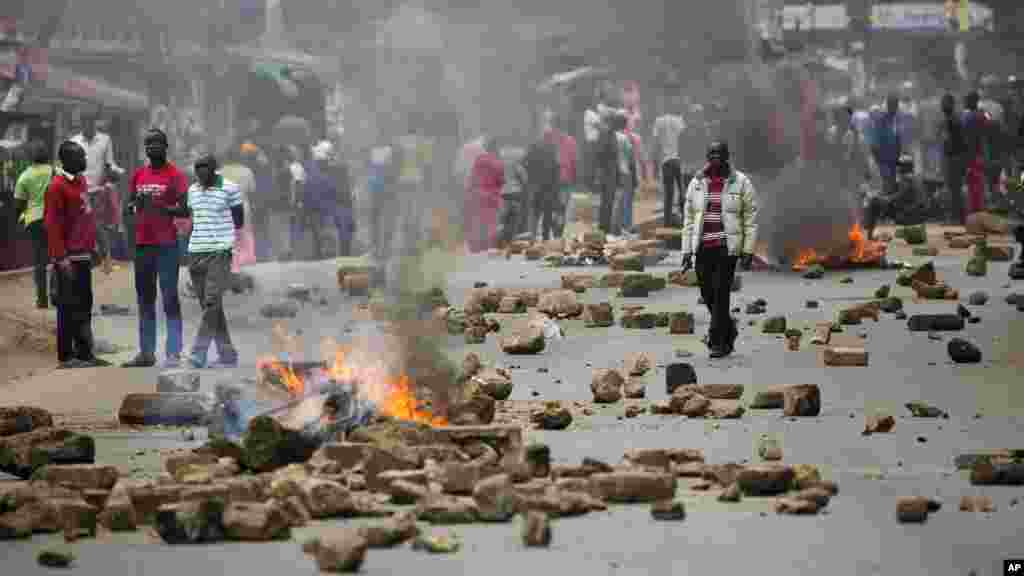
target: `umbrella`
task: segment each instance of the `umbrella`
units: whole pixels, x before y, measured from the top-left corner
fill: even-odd
[[[284,145],[292,144],[302,147],[309,145],[312,138],[312,129],[309,121],[299,117],[290,115],[281,118],[275,125],[272,131],[272,136],[275,142]]]

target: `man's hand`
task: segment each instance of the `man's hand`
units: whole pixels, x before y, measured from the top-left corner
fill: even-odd
[[[693,254],[686,254],[683,256],[682,267],[683,272],[686,272],[693,268]]]
[[[752,269],[753,261],[753,255],[749,254],[743,254],[740,258],[740,266],[743,271],[749,271]]]

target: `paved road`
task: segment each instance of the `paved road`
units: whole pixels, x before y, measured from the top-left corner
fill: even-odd
[[[590,368],[615,366],[630,352],[647,351],[659,366],[648,377],[650,401],[665,399],[663,366],[675,360],[676,350],[690,350],[700,381],[747,384],[746,400],[764,385],[817,382],[823,390],[821,417],[787,421],[777,412],[752,412],[739,421],[708,422],[647,415],[620,421],[623,405],[599,408],[593,417],[580,417],[568,432],[530,432],[529,437],[549,444],[557,461],[573,463],[588,455],[616,462],[631,448],[701,447],[710,463],[754,459],[754,442],[761,433],[774,434],[782,441],[786,462],[818,464],[841,488],[824,515],[808,518],[775,517],[767,500],[749,499],[738,505],[717,504],[713,495],[680,489],[690,515],[682,524],[652,522],[646,506],[624,507],[555,524],[555,545],[550,551],[522,551],[516,525],[458,527],[465,549],[453,557],[427,557],[407,550],[371,551],[363,570],[367,574],[417,573],[518,574],[526,573],[665,574],[769,573],[874,574],[1001,574],[1001,558],[1023,556],[1021,488],[975,488],[952,467],[953,456],[968,449],[1020,447],[1024,410],[1024,389],[1019,376],[1024,358],[1009,345],[1024,338],[1024,316],[1002,301],[1010,290],[1024,291],[1024,282],[1007,287],[1007,264],[991,264],[988,278],[967,278],[963,274],[961,253],[934,259],[941,275],[964,295],[983,288],[993,297],[986,306],[973,309],[984,320],[964,330],[985,352],[985,363],[965,368],[948,364],[944,344],[907,331],[905,323],[889,318],[846,329],[849,335],[865,334],[872,365],[866,368],[822,368],[813,351],[783,352],[783,342],[744,325],[736,357],[710,362],[697,339],[706,329],[707,313],[697,306],[696,289],[671,288],[642,302],[654,310],[692,309],[697,315],[697,336],[667,336],[664,330],[585,329],[579,321],[564,323],[568,338],[535,357],[502,357],[493,340],[468,347],[455,337],[447,344],[456,358],[466,349],[478,350],[485,360],[515,366],[513,400],[548,399],[588,401]],[[315,573],[314,563],[302,556],[298,542],[171,549],[132,535],[115,544],[77,543],[79,574]],[[831,318],[835,310],[853,299],[869,296],[880,283],[895,283],[894,271],[859,271],[851,284],[839,284],[840,273],[812,282],[784,273],[746,273],[737,306],[759,297],[768,300],[768,314],[784,314],[797,326]],[[532,263],[481,258],[470,258],[448,281],[455,301],[478,279],[499,286],[545,287],[555,285],[562,271],[541,269]],[[269,322],[255,314],[258,300],[231,298],[229,315],[247,360],[269,347]],[[295,281],[331,287],[333,270],[317,264],[295,264],[256,272],[264,295]],[[345,337],[349,303],[332,293],[329,315],[315,308],[304,309],[295,323],[311,334]],[[906,526],[895,523],[896,498],[911,495],[937,496],[945,506],[924,525]],[[47,540],[38,536],[30,542],[4,543],[4,567],[14,574],[42,573],[32,553]],[[865,413],[885,409],[899,418],[890,435],[860,436]],[[921,399],[950,412],[950,420],[906,419],[902,403]],[[958,500],[964,494],[990,494],[999,510],[987,516],[957,511]],[[153,446],[152,438],[102,438],[100,450],[118,461],[135,446]],[[909,313],[953,310],[951,303],[913,303],[906,289],[896,288]],[[132,319],[113,319],[108,336],[133,335]],[[149,373],[134,376],[129,388],[151,389],[153,377]],[[612,298],[609,291],[591,290],[583,298],[590,303]],[[165,446],[181,443],[171,433],[158,439]],[[808,298],[822,301],[817,311],[803,307]],[[194,319],[196,304],[189,302],[185,314]],[[19,399],[32,394],[17,386]],[[297,532],[296,540],[317,528]]]

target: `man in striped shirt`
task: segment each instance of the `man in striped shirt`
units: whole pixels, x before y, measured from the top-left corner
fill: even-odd
[[[211,154],[196,160],[195,171],[197,181],[189,188],[185,206],[178,209],[192,218],[193,225],[188,248],[190,257],[189,270],[192,283],[203,310],[201,323],[191,351],[190,366],[194,369],[207,367],[207,354],[212,342],[217,347],[219,367],[235,367],[238,362],[238,354],[232,343],[223,306],[223,294],[230,287],[232,258],[238,232],[244,225],[244,208],[239,186],[217,173],[218,162]]]
[[[702,174],[691,182],[686,195],[683,240],[684,268],[689,268],[696,253],[696,268],[702,297],[711,315],[711,324],[707,341],[712,358],[721,358],[732,353],[738,333],[735,321],[730,315],[730,295],[738,261],[744,270],[751,269],[753,249],[756,241],[758,203],[756,194],[748,177],[730,166],[728,146],[723,142],[715,142],[708,148],[706,165]]]

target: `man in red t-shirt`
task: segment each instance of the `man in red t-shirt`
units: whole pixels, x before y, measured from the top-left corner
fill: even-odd
[[[124,367],[149,367],[156,364],[156,299],[158,284],[167,323],[166,367],[174,367],[180,364],[182,345],[182,318],[178,291],[179,261],[180,257],[177,242],[177,231],[172,213],[187,193],[188,183],[186,176],[167,160],[168,140],[161,130],[153,128],[146,134],[144,144],[149,163],[135,171],[129,189],[129,204],[136,214],[135,223],[136,256],[134,261],[135,283],[139,312],[139,329],[140,351],[134,359],[124,364]]]

